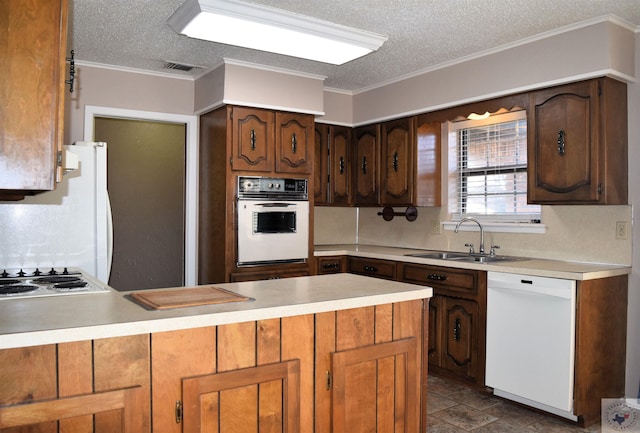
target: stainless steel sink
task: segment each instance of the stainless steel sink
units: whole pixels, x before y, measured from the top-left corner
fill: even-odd
[[[407,256],[422,258],[446,260],[450,260],[479,263],[487,263],[523,260],[523,258],[507,256],[472,255],[468,253],[441,251],[431,251],[429,252],[404,254]]]
[[[452,260],[469,262],[482,263],[503,262],[508,261],[512,261],[523,260],[517,257],[501,256],[490,256],[484,255],[480,256],[476,255],[467,255],[463,257],[452,258]]]
[[[430,252],[405,254],[407,256],[416,257],[420,258],[441,259],[446,260],[457,259],[461,258],[470,257],[468,253],[449,252],[435,251]]]

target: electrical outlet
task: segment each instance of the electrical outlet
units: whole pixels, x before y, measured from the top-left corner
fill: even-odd
[[[441,234],[441,230],[440,221],[438,220],[430,220],[431,230],[430,228],[430,233],[433,235],[439,235]]]
[[[627,239],[627,222],[625,221],[617,221],[616,224],[616,239],[625,240]]]

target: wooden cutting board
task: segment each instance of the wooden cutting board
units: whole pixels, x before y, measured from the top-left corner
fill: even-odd
[[[133,300],[148,308],[158,310],[194,306],[245,301],[253,299],[229,291],[224,289],[211,286],[197,286],[199,287],[172,289],[165,289],[147,290],[135,292],[129,295]]]

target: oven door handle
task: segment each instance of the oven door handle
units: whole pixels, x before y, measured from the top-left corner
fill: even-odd
[[[286,203],[277,202],[273,203],[265,203],[255,204],[255,206],[266,207],[272,208],[275,207],[286,207],[295,206],[297,205],[290,203]]]

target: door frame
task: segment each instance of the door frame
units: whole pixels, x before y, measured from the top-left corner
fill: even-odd
[[[195,286],[197,282],[197,210],[198,202],[197,198],[198,188],[198,130],[199,120],[197,116],[135,110],[98,106],[86,105],[84,120],[84,141],[94,141],[95,117],[103,117],[130,120],[137,120],[184,124],[186,128],[185,138],[186,142],[185,157],[186,168],[185,189],[185,229],[184,249],[185,253],[184,264],[184,286]]]

